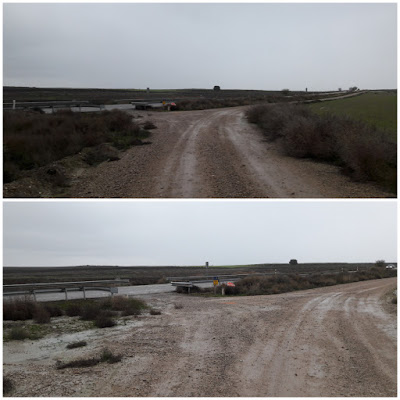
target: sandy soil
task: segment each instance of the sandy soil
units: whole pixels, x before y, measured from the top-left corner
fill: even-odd
[[[396,396],[397,338],[396,310],[384,300],[385,294],[396,287],[396,278],[390,278],[272,296],[210,298],[173,294],[159,294],[142,296],[148,303],[163,311],[159,316],[146,315],[110,329],[94,330],[48,338],[33,342],[9,342],[4,344],[4,372],[17,383],[13,396],[102,396],[106,397],[133,396],[343,396]],[[98,354],[105,345],[116,353],[123,354],[122,362],[115,364],[101,364],[90,368],[55,370],[56,359],[64,361]],[[69,341],[88,340],[88,346],[82,349],[64,350]]]
[[[263,136],[256,127],[248,123],[244,115],[246,107],[231,108],[197,111],[162,113],[138,111],[129,112],[141,123],[149,119],[158,127],[151,132],[151,145],[134,147],[123,153],[119,161],[103,163],[96,167],[88,167],[79,161],[70,162],[63,160],[62,165],[76,164],[70,187],[53,194],[28,177],[23,180],[4,185],[4,197],[52,197],[159,198],[357,198],[394,197],[389,193],[383,191],[372,184],[354,182],[340,172],[339,168],[331,165],[283,156],[275,144],[266,142]]]

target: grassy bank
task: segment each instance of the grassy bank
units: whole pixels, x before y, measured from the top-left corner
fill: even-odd
[[[312,104],[309,106],[311,110],[320,115],[331,113],[341,116],[346,116],[356,120],[362,121],[381,130],[386,130],[392,140],[397,140],[397,93],[383,92],[369,92],[359,96]]]
[[[132,121],[132,117],[121,111],[115,110],[98,113],[88,113],[58,112],[54,114],[42,114],[37,112],[19,111],[5,111],[3,118],[3,171],[4,183],[11,182],[20,176],[21,171],[37,168],[58,160],[62,158],[76,154],[86,148],[96,149],[87,153],[87,163],[91,164],[114,157],[116,149],[122,150],[134,145],[142,144],[142,139],[148,136],[148,132],[142,129]],[[105,143],[109,143],[109,147],[104,147]]]
[[[344,173],[359,181],[373,181],[395,194],[397,190],[397,146],[395,141],[390,138],[386,131],[380,130],[364,122],[355,120],[348,117],[325,113],[321,115],[314,113],[306,106],[283,104],[279,105],[261,105],[250,108],[247,113],[247,120],[258,125],[268,140],[278,140],[282,151],[289,156],[301,158],[310,158],[321,161],[332,163],[341,167]]]

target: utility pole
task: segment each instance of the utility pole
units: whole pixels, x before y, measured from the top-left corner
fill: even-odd
[[[207,262],[205,263],[206,271],[206,276],[208,279],[208,270],[209,262]]]

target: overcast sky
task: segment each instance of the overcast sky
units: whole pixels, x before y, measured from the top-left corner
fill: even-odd
[[[15,86],[59,87],[138,88],[212,88],[215,84],[227,89],[306,90],[334,90],[356,86],[366,89],[397,88],[397,4],[315,4],[144,4],[22,4],[3,4],[3,84]]]
[[[96,265],[203,265],[207,261],[214,265],[229,265],[255,263],[286,263],[294,257],[300,262],[374,262],[379,259],[395,263],[397,252],[396,223],[396,201],[318,201],[280,202],[270,201],[148,201],[5,202],[3,216],[4,266],[41,266]]]

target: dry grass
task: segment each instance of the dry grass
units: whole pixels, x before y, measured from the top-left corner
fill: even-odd
[[[76,368],[85,368],[94,366],[100,363],[107,363],[111,364],[122,361],[122,355],[117,355],[113,354],[110,350],[106,348],[102,352],[99,357],[79,358],[81,359],[74,360],[67,362],[63,362],[59,361],[55,364],[57,369]]]
[[[98,146],[103,143],[108,143],[118,149],[125,149],[133,145],[142,144],[142,139],[148,136],[148,132],[142,129],[132,121],[132,117],[121,111],[116,110],[112,111],[104,111],[100,113],[85,113],[61,112],[53,114],[43,114],[24,111],[4,112],[3,135],[4,183],[10,182],[18,178],[21,170],[27,170],[43,166],[67,156],[76,154],[86,147]],[[116,154],[110,154],[110,150],[106,151],[100,146],[93,154],[89,153],[86,157],[87,161],[94,164],[104,157],[113,158]]]
[[[345,116],[339,116],[327,114],[319,115],[315,114],[305,107],[296,105],[268,105],[252,107],[247,113],[248,121],[259,126],[268,140],[279,140],[282,150],[288,155],[301,158],[310,158],[322,161],[334,163],[342,167],[343,172],[358,181],[374,181],[386,189],[393,192],[397,192],[397,145],[386,133],[359,121],[355,121]]]
[[[39,305],[33,301],[27,298],[21,298],[17,299],[7,300],[3,302],[3,320],[22,321],[26,320],[33,319],[35,314],[42,311],[46,311],[43,306]]]

